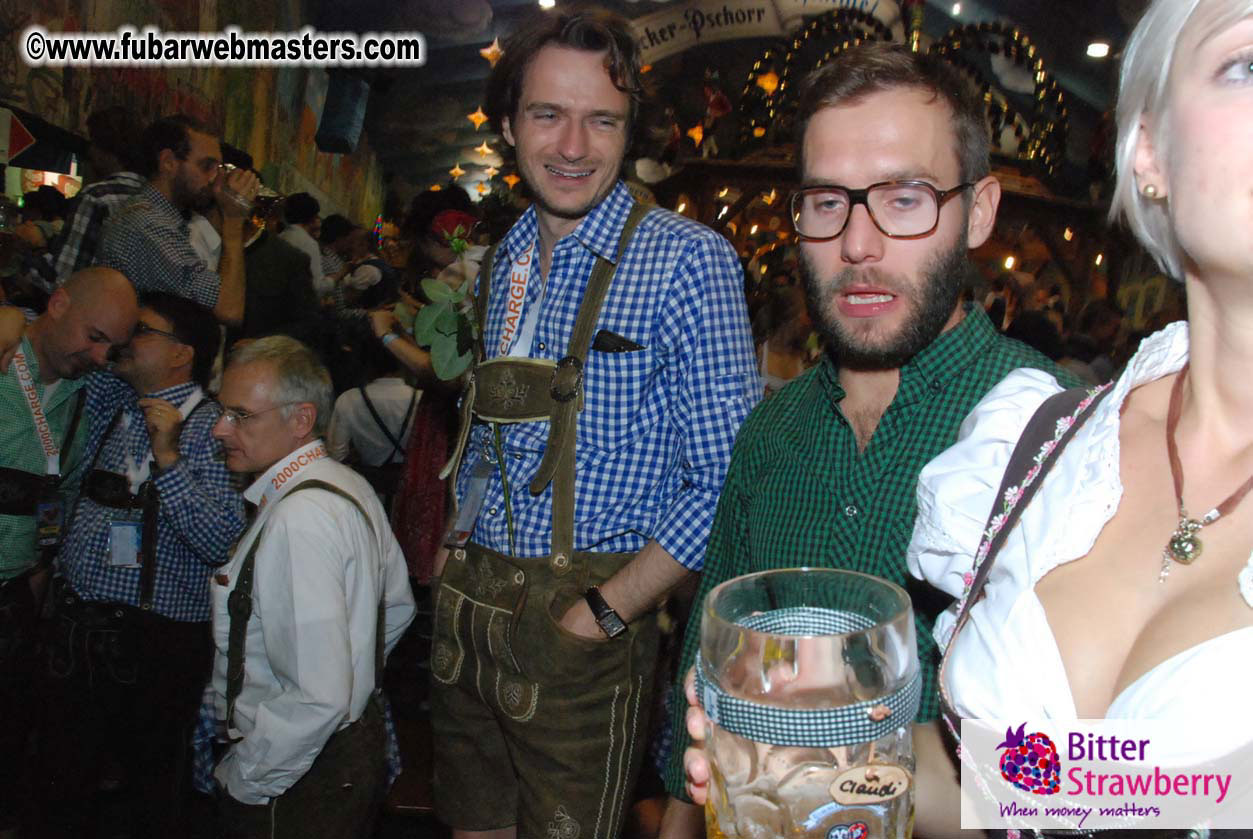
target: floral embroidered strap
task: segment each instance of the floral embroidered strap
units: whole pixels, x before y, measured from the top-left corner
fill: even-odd
[[[964,591],[958,602],[958,615],[948,639],[938,678],[942,714],[953,736],[960,741],[960,718],[954,710],[945,684],[945,669],[955,638],[967,620],[973,604],[978,600],[998,553],[1062,448],[1067,444],[1111,387],[1111,382],[1094,388],[1075,388],[1063,391],[1045,400],[1026,425],[1012,453],[975,557],[972,570],[964,575]]]

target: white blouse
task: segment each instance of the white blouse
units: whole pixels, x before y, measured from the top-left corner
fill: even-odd
[[[964,718],[1075,718],[1077,713],[1060,653],[1034,586],[1057,565],[1086,556],[1121,500],[1119,420],[1122,405],[1130,389],[1179,371],[1187,359],[1188,325],[1180,321],[1146,339],[1110,392],[1060,455],[996,558],[981,599],[974,606],[950,656],[945,682],[956,711]],[[1027,421],[1045,399],[1062,389],[1054,378],[1038,370],[1020,369],[1010,374],[981,401],[962,424],[957,443],[930,462],[920,474],[917,519],[907,561],[912,574],[959,598],[973,571],[973,559],[1014,446]],[[1248,696],[1253,695],[1253,629],[1253,625],[1207,640],[1164,661],[1122,691],[1105,712],[1109,719],[1176,719],[1247,720]],[[947,647],[956,618],[956,604],[937,619],[934,634],[942,650]],[[1253,561],[1252,557],[1237,579],[1244,598],[1253,608]],[[1224,690],[1197,690],[1198,686],[1219,684]],[[1201,758],[1201,754],[1177,754],[1178,759]]]

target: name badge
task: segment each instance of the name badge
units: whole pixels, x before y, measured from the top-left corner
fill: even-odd
[[[481,457],[472,468],[466,495],[452,527],[445,537],[445,544],[449,546],[460,547],[467,543],[473,531],[485,498],[488,481],[495,471],[495,466]]]
[[[133,569],[141,567],[142,530],[142,523],[130,521],[115,521],[110,524],[109,555],[109,565],[114,568],[128,568]]]
[[[36,544],[39,549],[46,550],[55,548],[60,544],[64,522],[64,504],[58,496],[45,496],[36,503]]]

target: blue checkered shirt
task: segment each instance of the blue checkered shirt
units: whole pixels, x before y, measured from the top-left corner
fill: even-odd
[[[243,499],[223,462],[220,444],[209,434],[222,409],[211,400],[194,411],[184,423],[180,433],[178,461],[169,469],[152,473],[160,501],[153,610],[168,618],[184,621],[210,620],[208,585],[212,568],[227,561],[231,546],[245,530]],[[81,494],[76,503],[57,562],[58,571],[83,599],[139,605],[140,569],[112,567],[109,562],[110,510]],[[136,463],[151,450],[147,430],[135,393],[124,381],[108,373],[95,373],[88,378],[86,460],[96,457],[94,468],[125,475],[127,449]],[[150,394],[179,406],[192,394],[195,385],[187,383]],[[129,427],[114,420],[120,407],[130,416]]]
[[[156,189],[147,183],[132,200],[109,215],[102,232],[103,238],[96,264],[113,268],[125,274],[139,292],[162,291],[185,297],[211,309],[217,304],[220,290],[220,276],[209,268],[190,243],[187,219]]]
[[[743,294],[743,270],[729,242],[710,228],[656,207],[642,220],[618,268],[596,326],[644,346],[633,352],[589,351],[584,370],[584,408],[578,417],[576,453],[575,548],[603,552],[635,552],[654,539],[684,567],[699,571],[735,434],[761,392]],[[565,355],[578,310],[597,255],[613,261],[632,200],[624,185],[620,184],[555,246],[542,302],[539,259],[533,259],[525,306],[542,305],[530,356],[556,360]],[[501,427],[518,556],[541,556],[550,553],[552,486],[534,498],[527,489],[546,447],[548,422],[532,422]],[[485,340],[487,357],[496,356],[502,334],[512,261],[539,236],[534,207],[530,208],[501,241],[494,258]],[[510,553],[499,467],[492,477],[472,539],[500,552]],[[464,500],[470,470],[481,457],[496,460],[488,427],[475,427],[458,482],[458,498]]]
[[[145,186],[146,182],[141,176],[130,172],[119,172],[114,175],[85,187],[75,197],[76,206],[64,230],[64,237],[55,259],[54,266],[58,284],[63,284],[70,275],[93,264],[100,246],[103,226],[110,214],[125,204]]]

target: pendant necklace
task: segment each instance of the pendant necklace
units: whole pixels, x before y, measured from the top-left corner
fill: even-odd
[[[1166,442],[1179,519],[1178,526],[1172,533],[1162,553],[1162,563],[1158,582],[1164,582],[1169,574],[1172,561],[1189,566],[1201,555],[1203,544],[1196,534],[1203,528],[1233,510],[1253,487],[1253,476],[1226,499],[1199,519],[1189,518],[1183,503],[1183,471],[1175,440],[1175,434],[1181,411],[1182,385],[1189,367],[1186,363],[1172,385],[1166,427]]]

